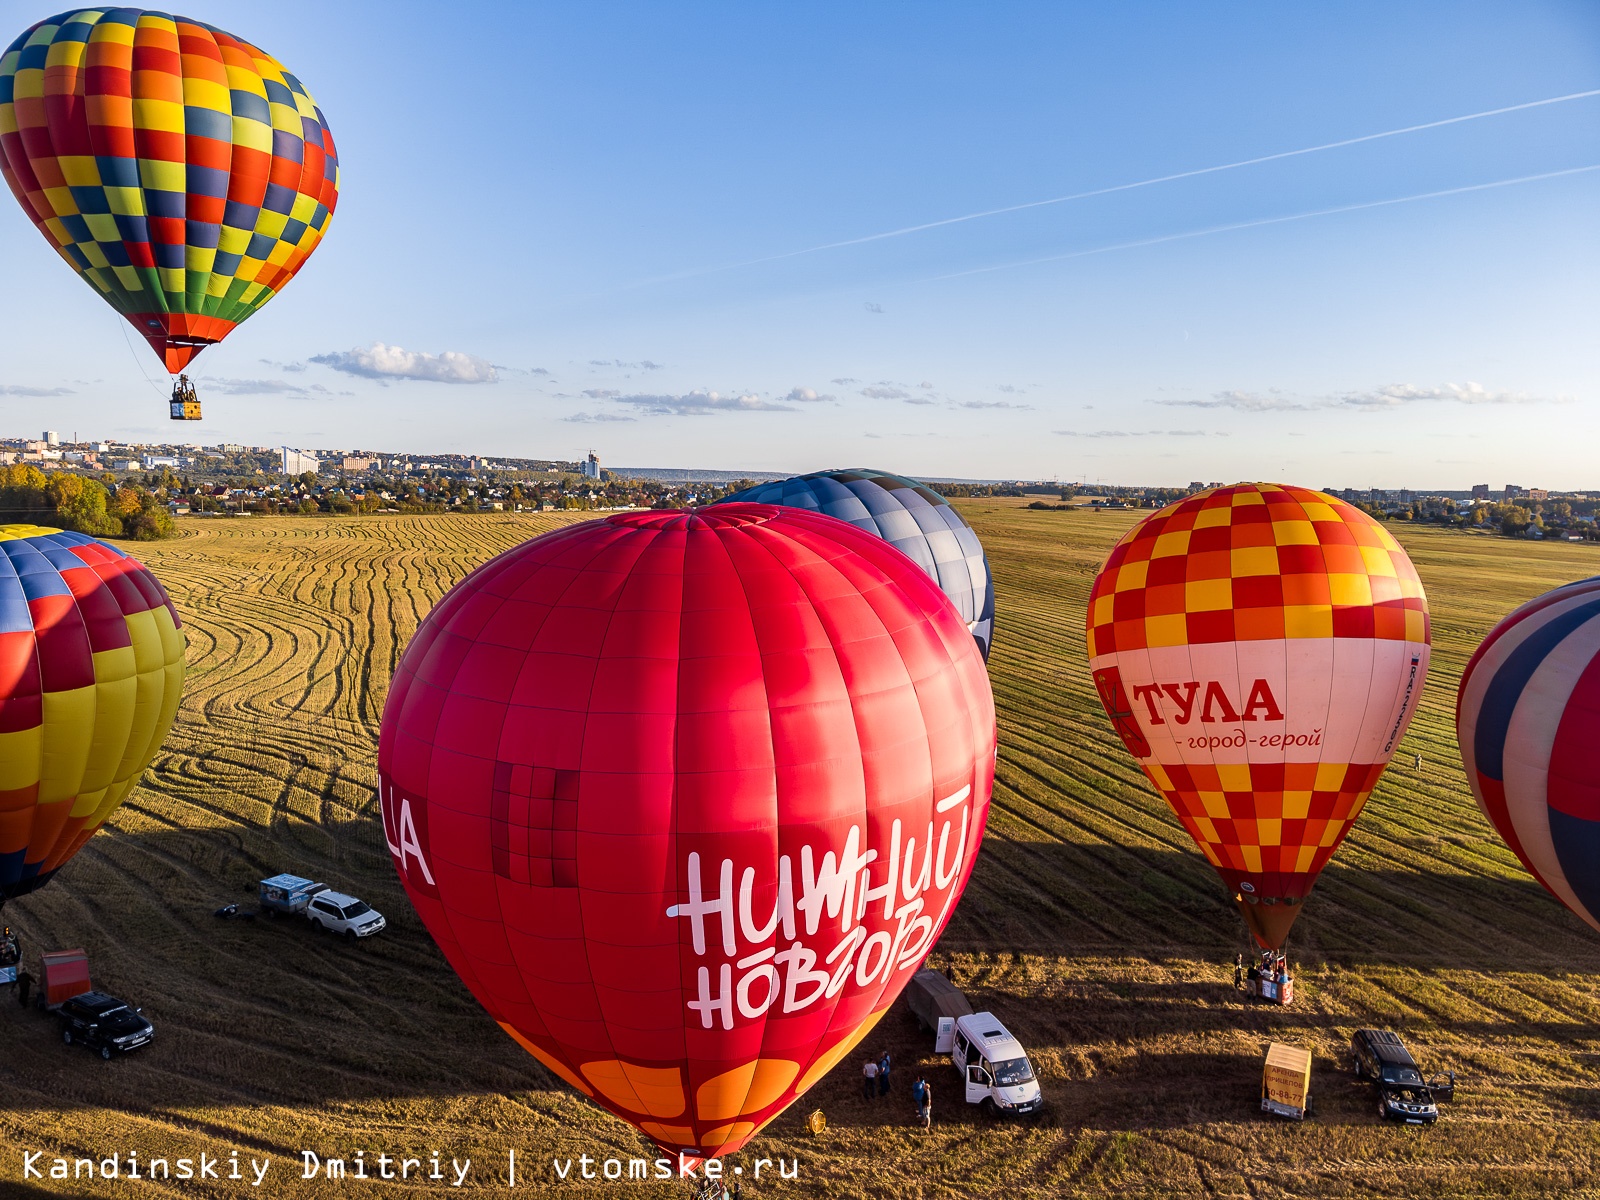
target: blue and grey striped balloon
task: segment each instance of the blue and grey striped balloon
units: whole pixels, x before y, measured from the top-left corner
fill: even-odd
[[[975,532],[942,495],[911,479],[864,467],[812,473],[757,485],[726,497],[718,503],[739,502],[759,503],[805,509],[836,517],[880,536],[908,556],[940,585],[972,632],[986,661],[989,655],[993,634],[995,599],[993,582],[984,552]]]

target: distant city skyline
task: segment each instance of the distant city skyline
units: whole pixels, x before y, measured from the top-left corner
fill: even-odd
[[[1232,6],[737,9],[649,5],[500,7],[348,4],[317,13],[214,0],[181,11],[255,41],[305,81],[338,139],[344,174],[340,206],[318,254],[278,298],[194,364],[207,419],[196,427],[166,422],[167,377],[136,334],[66,268],[9,198],[0,202],[0,421],[6,429],[76,430],[96,438],[497,455],[776,474],[858,464],[921,477],[1052,479],[1179,487],[1196,478],[1464,491],[1476,483],[1600,491],[1592,450],[1600,412],[1600,11],[1590,3],[1347,5],[1295,12]],[[0,45],[56,9],[0,0]]]

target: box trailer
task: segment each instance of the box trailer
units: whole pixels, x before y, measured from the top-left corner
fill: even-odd
[[[1268,1045],[1262,1080],[1261,1097],[1261,1111],[1296,1119],[1304,1119],[1310,1108],[1311,1052],[1307,1050],[1274,1041]]]
[[[917,971],[908,984],[905,991],[908,1006],[922,1027],[935,1034],[935,1051],[941,1053],[950,1053],[953,1045],[957,1020],[962,1016],[971,1015],[973,1011],[964,994],[942,973],[930,968]]]
[[[260,881],[258,887],[258,897],[261,910],[270,918],[280,914],[304,916],[311,899],[318,894],[328,890],[324,884],[290,874],[284,873]]]
[[[91,990],[86,951],[81,948],[41,953],[42,978],[35,1002],[39,1009],[55,1008],[67,1000]]]

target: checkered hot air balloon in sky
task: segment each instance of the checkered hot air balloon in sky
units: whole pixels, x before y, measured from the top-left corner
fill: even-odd
[[[133,788],[168,733],[178,708],[184,671],[184,637],[177,614],[164,589],[143,566],[114,547],[81,534],[28,525],[0,525],[0,904],[41,887],[93,834]]]
[[[819,512],[845,520],[882,537],[911,558],[945,591],[978,643],[985,660],[989,658],[993,637],[995,606],[994,582],[977,534],[945,497],[912,479],[863,467],[819,472],[761,484],[732,494],[718,503],[748,502],[778,505]]]
[[[338,198],[339,162],[326,121],[302,83],[266,52],[206,23],[158,12],[108,6],[65,12],[26,29],[0,56],[0,170],[28,216],[67,263],[141,333],[173,374],[281,291],[321,241]]]
[[[1088,651],[1096,689],[1121,738],[1223,879],[1261,946],[1280,947],[1318,875],[1350,829],[1404,733],[1419,701],[1429,662],[1429,617],[1422,585],[1407,555],[1379,522],[1331,496],[1298,487],[1246,484],[1201,491],[1146,518],[1119,541],[1093,584],[1088,610]]]
[[[1458,739],[1468,778],[1481,809],[1523,864],[1547,890],[1587,923],[1600,931],[1600,577],[1562,586],[1520,607],[1498,624],[1474,654],[1463,673],[1457,708]]]
[[[930,577],[879,537],[829,517],[772,506],[744,504],[613,516],[548,533],[489,561],[445,596],[420,627],[397,667],[382,721],[378,781],[388,845],[411,901],[455,970],[506,1032],[549,1069],[667,1149],[695,1156],[732,1153],[824,1075],[879,1021],[946,926],[974,864],[992,793],[996,722],[986,669],[963,620]]]

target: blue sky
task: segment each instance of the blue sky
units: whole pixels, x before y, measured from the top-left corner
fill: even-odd
[[[8,199],[0,212],[0,430],[124,437],[569,457],[593,447],[607,464],[795,470],[860,463],[911,474],[1168,483],[1249,477],[1348,486],[1464,487],[1476,482],[1600,488],[1600,95],[877,238],[893,231],[1600,89],[1600,7],[1590,3],[1331,5],[1301,12],[1250,5],[762,5],[248,4],[198,1],[182,11],[261,44],[304,80],[325,111],[343,157],[343,194],[327,240],[284,293],[195,363],[208,420],[185,428],[165,421],[160,365],[53,253]],[[7,40],[53,7],[0,0],[0,36]]]

